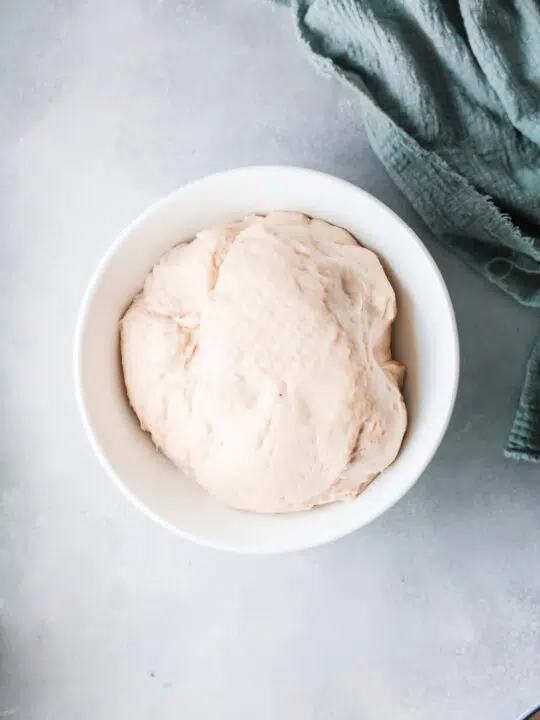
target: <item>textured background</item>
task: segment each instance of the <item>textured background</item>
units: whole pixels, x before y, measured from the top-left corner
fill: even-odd
[[[223,718],[373,720],[514,720],[540,698],[540,469],[503,461],[502,449],[513,414],[525,363],[538,327],[537,316],[512,304],[436,245],[368,148],[352,95],[337,83],[317,76],[303,55],[286,12],[254,0],[147,0],[3,0],[0,6],[0,234],[3,260],[0,266],[1,497],[0,536],[0,716],[22,720],[190,720]],[[205,173],[250,163],[291,163],[325,170],[355,182],[386,202],[420,233],[440,266],[454,299],[462,343],[462,380],[453,422],[438,455],[417,486],[388,515],[346,539],[322,549],[276,558],[242,558],[200,549],[165,532],[126,503],[100,469],[80,428],[73,397],[71,352],[76,309],[91,271],[117,232],[156,198]]]

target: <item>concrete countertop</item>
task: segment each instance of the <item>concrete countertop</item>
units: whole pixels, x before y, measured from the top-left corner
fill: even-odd
[[[3,109],[0,118],[0,223],[3,256],[0,271],[1,382],[2,392],[0,555],[0,716],[23,720],[236,720],[240,718],[314,720],[516,720],[540,699],[540,468],[504,461],[502,451],[518,397],[524,366],[538,329],[538,317],[506,299],[437,245],[369,149],[352,92],[316,74],[297,43],[289,14],[261,0],[115,0],[5,0],[0,6],[0,83]],[[417,230],[441,267],[455,304],[462,345],[462,379],[454,417],[439,453],[418,484],[394,509],[368,527],[328,547],[282,557],[238,557],[201,549],[162,530],[127,503],[98,466],[80,425],[73,398],[71,352],[76,311],[89,275],[114,236],[152,201],[189,180],[219,169],[258,163],[291,163],[324,170],[355,182],[383,200]]]

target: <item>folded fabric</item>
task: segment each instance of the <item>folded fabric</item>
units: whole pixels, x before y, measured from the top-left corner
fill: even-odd
[[[436,236],[492,282],[525,306],[540,308],[540,4],[534,0],[288,0],[275,0],[291,7],[300,39],[320,67],[344,80],[357,94],[364,123],[372,147],[391,176]],[[540,339],[530,357],[518,409],[505,452],[507,457],[540,462]]]

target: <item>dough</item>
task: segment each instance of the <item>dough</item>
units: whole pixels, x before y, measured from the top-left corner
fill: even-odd
[[[357,496],[397,456],[406,427],[406,410],[399,387],[404,368],[390,358],[391,325],[396,315],[395,294],[376,255],[358,244],[347,231],[298,213],[274,212],[266,216],[253,215],[225,227],[202,230],[193,241],[176,246],[157,263],[121,322],[122,361],[128,397],[143,429],[149,431],[157,447],[218,500],[232,507],[264,513],[298,511]]]

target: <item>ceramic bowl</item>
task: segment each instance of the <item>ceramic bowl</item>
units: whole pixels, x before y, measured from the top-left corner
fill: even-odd
[[[455,399],[459,372],[458,336],[451,300],[437,265],[415,233],[384,204],[361,189],[335,177],[310,170],[291,167],[246,167],[209,176],[187,185],[151,206],[116,239],[93,275],[81,306],[75,341],[75,387],[82,420],[94,450],[107,474],[138,507],[166,528],[199,543],[216,548],[247,553],[273,553],[308,548],[332,541],[364,526],[393,506],[416,482],[437,450],[449,422]],[[405,397],[409,415],[408,430],[398,458],[357,499],[301,513],[271,516],[233,510],[217,503],[196,484],[181,475],[157,449],[141,429],[127,401],[119,358],[119,321],[153,265],[165,251],[209,226],[225,224],[251,213],[265,213],[275,210],[298,211],[343,227],[380,256],[397,293],[398,313],[393,336],[394,355],[407,366]]]

